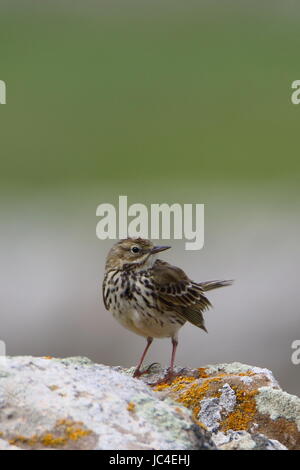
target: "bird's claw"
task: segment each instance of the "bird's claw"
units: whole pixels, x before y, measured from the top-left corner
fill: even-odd
[[[173,369],[171,369],[169,368],[167,372],[163,377],[153,384],[150,384],[154,386],[166,384],[171,384],[176,377],[180,375],[178,374],[176,374]]]
[[[134,378],[138,378],[143,375],[148,374],[151,372],[151,368],[155,365],[159,364],[157,363],[153,363],[151,364],[147,367],[147,368],[142,371],[141,371],[138,369],[136,369],[133,375]]]

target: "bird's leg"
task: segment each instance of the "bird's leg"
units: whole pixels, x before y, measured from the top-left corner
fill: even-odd
[[[171,358],[170,371],[173,373],[175,358],[177,348],[178,344],[178,339],[173,337],[172,340],[172,354]]]
[[[177,337],[172,337],[172,350],[171,361],[170,366],[166,375],[164,379],[166,381],[171,381],[175,374],[174,373],[174,365],[176,352],[178,344],[178,340]]]
[[[145,372],[141,372],[140,369],[141,367],[148,350],[153,340],[153,338],[151,337],[147,337],[147,344],[140,360],[137,366],[133,375],[133,377],[139,377],[144,374],[147,370]]]
[[[172,382],[172,380],[176,375],[174,372],[174,366],[176,351],[178,343],[178,339],[176,335],[175,337],[172,337],[172,351],[170,367],[169,367],[165,376],[157,381],[157,382],[150,384],[153,386],[159,385]]]

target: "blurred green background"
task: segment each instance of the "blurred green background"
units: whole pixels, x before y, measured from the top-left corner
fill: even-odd
[[[112,243],[96,240],[96,206],[102,202],[116,203],[119,194],[128,194],[130,203],[173,202],[206,203],[205,247],[200,253],[183,252],[184,243],[176,243],[166,259],[181,266],[197,280],[222,277],[237,279],[234,287],[212,295],[217,308],[206,316],[210,334],[206,336],[191,326],[184,328],[178,363],[199,366],[209,362],[242,361],[271,368],[287,391],[300,393],[299,367],[291,363],[291,342],[300,338],[299,317],[299,136],[300,106],[291,105],[291,83],[300,77],[299,57],[300,41],[299,28],[300,6],[292,1],[123,1],[62,1],[2,0],[0,7],[0,78],[7,84],[7,105],[0,105],[1,305],[1,337],[6,343],[9,354],[87,355],[100,362],[133,365],[143,347],[143,341],[122,329],[104,310],[100,291],[105,255]],[[149,359],[168,362],[170,345],[166,342],[157,342]]]
[[[293,2],[276,2],[130,1],[5,1],[1,0],[0,35],[1,78],[8,83],[8,107],[1,109],[1,148],[4,161],[1,176],[4,181],[43,186],[47,184],[107,180],[133,180],[161,179],[163,183],[173,178],[193,179],[198,184],[206,179],[261,180],[279,178],[295,178],[300,165],[298,156],[299,108],[290,104],[291,82],[299,77],[299,7]]]

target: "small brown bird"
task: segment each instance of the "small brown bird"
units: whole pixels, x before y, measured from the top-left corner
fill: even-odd
[[[147,352],[154,338],[170,337],[172,341],[172,352],[170,368],[166,379],[172,379],[176,349],[178,344],[178,330],[188,321],[194,325],[206,331],[202,313],[212,305],[203,293],[216,288],[230,285],[233,281],[209,281],[197,283],[189,279],[182,269],[156,258],[156,254],[170,248],[169,246],[154,246],[151,241],[139,238],[129,238],[120,241],[113,246],[108,254],[105,267],[105,275],[103,283],[103,298],[105,306],[122,325],[137,334],[147,338],[147,345],[135,370],[134,377],[138,377],[144,373],[140,370]]]

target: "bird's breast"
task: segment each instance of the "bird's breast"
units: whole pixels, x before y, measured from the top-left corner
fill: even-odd
[[[159,304],[150,273],[146,272],[131,273],[129,272],[116,271],[108,273],[104,281],[103,290],[104,301],[107,309],[113,314],[114,318],[126,328],[142,336],[161,337],[166,337],[173,336],[176,332],[183,324],[182,319],[174,312],[167,312],[162,310]]]

